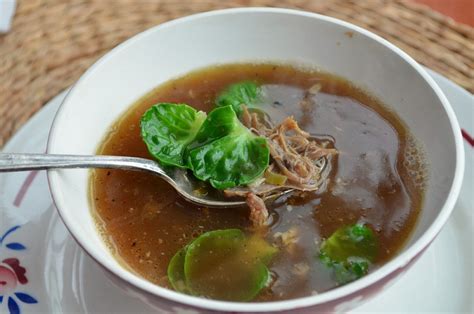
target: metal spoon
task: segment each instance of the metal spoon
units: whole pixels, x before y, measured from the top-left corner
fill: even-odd
[[[174,168],[164,169],[156,162],[148,159],[132,157],[94,155],[65,155],[43,154],[30,154],[0,153],[0,172],[7,172],[36,170],[82,168],[100,168],[130,170],[139,170],[152,172],[165,180],[186,200],[195,204],[208,207],[228,208],[241,206],[246,204],[244,200],[234,200],[224,198],[221,193],[214,193],[212,188],[206,190],[205,183],[196,179],[185,170]],[[290,188],[269,196],[272,198],[291,192]],[[195,193],[204,190],[209,191],[209,193]],[[320,168],[324,168],[323,164]]]

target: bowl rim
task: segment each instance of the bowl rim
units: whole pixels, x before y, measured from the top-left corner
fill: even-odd
[[[155,26],[133,36],[108,52],[93,64],[77,81],[67,93],[54,118],[48,138],[47,147],[47,153],[53,153],[52,148],[59,134],[58,123],[62,118],[66,107],[70,100],[76,93],[77,87],[83,84],[95,71],[104,62],[119,52],[150,34],[179,24],[191,22],[198,19],[207,18],[220,15],[234,14],[263,13],[289,15],[312,18],[341,26],[371,39],[386,47],[406,62],[420,75],[434,92],[440,101],[448,117],[454,136],[456,159],[454,177],[447,197],[437,217],[424,233],[411,246],[378,269],[366,276],[349,284],[339,287],[317,295],[281,301],[240,303],[206,299],[187,295],[156,285],[143,278],[115,265],[109,259],[94,255],[91,244],[82,238],[72,219],[68,214],[67,205],[59,201],[58,192],[61,187],[58,183],[59,179],[51,169],[47,171],[48,182],[54,204],[67,229],[79,245],[99,264],[119,278],[147,293],[181,304],[214,311],[264,312],[289,310],[322,304],[342,298],[372,285],[399,269],[403,268],[431,243],[443,227],[450,215],[460,192],[464,169],[464,153],[461,130],[452,108],[442,91],[424,69],[416,61],[403,51],[383,38],[371,32],[353,24],[331,17],[315,13],[293,9],[258,7],[247,7],[216,10],[191,15],[172,20]]]

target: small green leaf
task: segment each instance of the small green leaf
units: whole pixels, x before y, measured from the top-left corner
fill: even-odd
[[[174,289],[179,292],[188,293],[188,289],[186,287],[186,282],[184,272],[184,266],[185,258],[187,247],[184,247],[175,254],[171,260],[168,266],[167,272],[169,281]]]
[[[372,230],[366,226],[361,224],[351,225],[339,229],[335,232],[322,244],[319,256],[320,261],[326,266],[333,269],[336,280],[339,284],[344,284],[357,279],[367,274],[370,265],[375,259],[377,252],[377,240]]]
[[[334,267],[336,279],[338,283],[343,284],[353,281],[367,274],[369,267],[371,263],[366,259],[358,257],[349,257],[346,262],[342,263],[335,263]]]
[[[334,261],[325,254],[324,251],[321,251],[319,257],[322,263],[328,268],[332,269],[335,279],[338,284],[345,284],[360,278],[368,273],[368,270],[371,263],[367,259],[355,257],[351,257],[347,259],[347,261],[342,262],[338,262]]]
[[[377,252],[377,242],[375,236],[370,228],[364,225],[357,224],[352,226],[347,226],[339,229],[330,236],[322,245],[321,250],[325,252],[333,261],[344,262],[350,257],[362,257],[370,261],[373,261]]]
[[[268,282],[270,275],[266,266],[278,250],[270,245],[263,239],[257,236],[246,237],[240,229],[228,229],[207,232],[197,238],[184,248],[177,252],[170,262],[168,269],[168,277],[175,290],[194,295],[223,300],[238,301],[247,301],[253,299]]]
[[[229,86],[217,97],[216,104],[219,107],[228,106],[232,106],[234,110],[239,116],[242,112],[241,105],[252,106],[261,96],[261,90],[259,86],[254,82],[250,81],[243,81]]]
[[[151,155],[158,160],[164,165],[169,166],[176,166],[181,168],[185,168],[185,164],[183,158],[183,154],[188,144],[194,139],[206,116],[204,112],[198,111],[185,104],[161,103],[153,106],[145,112],[141,119],[141,135]]]
[[[270,155],[268,145],[265,139],[254,135],[240,122],[231,106],[227,106],[214,109],[205,120],[204,112],[198,112],[185,104],[162,103],[151,107],[141,118],[141,133],[150,153],[164,165],[190,169],[198,179],[210,182],[212,186],[218,189],[229,188],[250,183],[263,174],[269,163]]]
[[[222,300],[243,301],[247,301],[253,299],[268,281],[269,274],[268,270],[255,253],[245,249],[246,238],[242,231],[234,229],[212,231],[204,234],[199,237],[189,245],[186,255],[184,269],[188,287],[194,294]]]
[[[210,113],[193,141],[189,144],[186,154],[187,165],[198,179],[205,181],[209,181],[214,188],[221,189],[225,189],[250,183],[262,175],[269,163],[270,153],[266,139],[254,135],[244,126],[240,122],[231,106],[226,106],[215,109]]]

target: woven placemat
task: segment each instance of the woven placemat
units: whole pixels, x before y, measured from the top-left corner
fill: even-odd
[[[230,1],[218,0],[196,1],[174,0],[97,0],[93,1],[75,0],[18,0],[17,12],[10,33],[0,36],[0,147],[24,123],[51,98],[70,85],[98,58],[116,45],[135,34],[155,25],[174,18],[208,10],[241,6],[270,6],[302,9],[316,12],[339,18],[366,28],[384,37],[405,51],[421,63],[443,74],[469,91],[474,92],[474,29],[456,22],[421,5],[401,0],[392,1],[372,0],[368,1],[328,0],[234,0]]]

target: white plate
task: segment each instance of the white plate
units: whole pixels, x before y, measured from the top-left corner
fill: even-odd
[[[146,303],[146,299],[116,286],[109,277],[108,273],[86,255],[68,233],[53,207],[48,188],[45,172],[0,174],[0,293],[2,289],[2,281],[8,281],[9,292],[0,297],[0,313],[70,313],[74,312],[87,313],[130,313],[165,312]],[[466,172],[460,197],[452,215],[440,234],[412,269],[382,294],[357,308],[353,313],[381,312],[416,313],[429,312],[472,313],[474,309],[473,299],[473,273],[474,203],[472,194],[474,190],[474,147],[465,140],[466,160]],[[5,146],[4,152],[44,152],[49,129],[56,111],[65,95],[65,91],[54,98],[26,124]],[[474,134],[474,96],[440,75],[430,71],[432,76],[442,89],[451,103],[462,127],[469,134]],[[26,271],[27,282],[19,283],[17,275],[10,277],[14,273],[6,271],[5,263],[13,264],[17,260]],[[5,235],[14,226],[21,226]],[[16,278],[16,288],[11,287]]]

